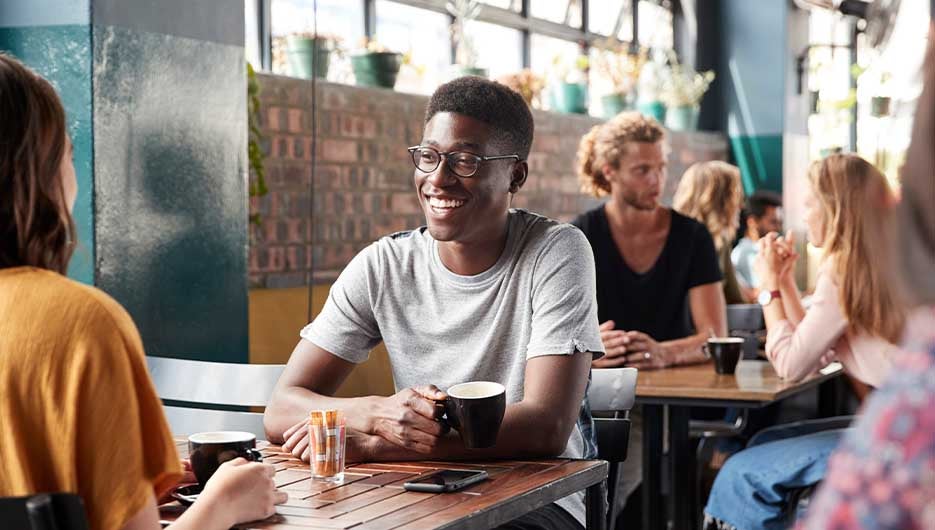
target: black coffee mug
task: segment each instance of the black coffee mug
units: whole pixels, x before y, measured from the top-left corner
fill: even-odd
[[[706,355],[714,359],[715,363],[715,369],[718,374],[734,374],[738,362],[742,354],[744,339],[737,337],[727,337],[721,338],[709,338],[703,348]]]
[[[219,431],[194,434],[188,437],[189,455],[192,468],[200,486],[204,487],[222,463],[241,457],[253,461],[262,461],[262,454],[256,448],[256,438],[252,433],[231,431]]]
[[[482,381],[478,381],[454,385],[447,390],[448,399],[436,402],[436,408],[446,416],[442,420],[459,432],[465,447],[470,449],[487,448],[495,445],[506,407],[505,387],[499,383]]]

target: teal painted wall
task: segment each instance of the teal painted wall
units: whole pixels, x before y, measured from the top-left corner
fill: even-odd
[[[78,194],[74,211],[78,240],[76,251],[71,261],[68,273],[70,277],[88,284],[94,284],[95,241],[94,235],[93,194],[93,132],[91,98],[91,34],[89,25],[72,24],[67,25],[0,27],[0,50],[11,54],[30,66],[54,85],[62,100],[65,109],[69,133],[74,145],[74,160],[78,185]],[[0,25],[13,22],[0,11]]]
[[[792,60],[787,54],[785,34],[788,14],[792,8],[787,0],[720,0],[721,16],[721,51],[719,75],[725,108],[725,127],[731,143],[734,162],[741,168],[745,190],[748,194],[760,188],[781,191],[783,164],[782,150],[787,70]]]
[[[782,192],[783,172],[783,135],[746,136],[733,136],[729,137],[733,157],[736,164],[740,169],[745,193],[750,194],[755,191],[764,189],[778,192]]]

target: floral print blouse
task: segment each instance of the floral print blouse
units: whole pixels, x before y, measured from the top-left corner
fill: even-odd
[[[830,460],[828,475],[810,506],[803,528],[810,530],[892,529],[896,530],[935,529],[935,306],[918,310],[910,318],[903,350],[895,359],[889,378],[868,400],[859,419]]]

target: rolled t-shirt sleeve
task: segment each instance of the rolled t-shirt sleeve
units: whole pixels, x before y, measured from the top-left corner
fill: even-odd
[[[724,278],[720,270],[719,259],[712,238],[703,225],[698,224],[692,234],[691,249],[692,249],[688,280],[688,289],[720,281]]]
[[[319,315],[300,332],[300,336],[329,352],[349,362],[358,363],[366,361],[370,352],[382,339],[373,309],[378,293],[378,282],[381,277],[377,242],[369,246],[356,255],[345,268],[332,286],[325,304]]]
[[[555,230],[552,236],[545,242],[535,265],[532,294],[532,322],[530,339],[527,350],[527,358],[545,355],[565,355],[588,351],[594,353],[596,358],[602,356],[604,351],[600,336],[597,312],[595,268],[592,250],[584,234],[575,227],[564,225]]]

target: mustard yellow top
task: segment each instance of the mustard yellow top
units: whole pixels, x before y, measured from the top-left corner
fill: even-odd
[[[178,455],[147,369],[141,339],[130,317],[119,304],[103,292],[42,269],[23,267],[0,269],[0,496],[18,496],[44,492],[70,492],[79,494],[84,501],[91,529],[117,530],[142,508],[150,494],[158,497],[182,477]]]

